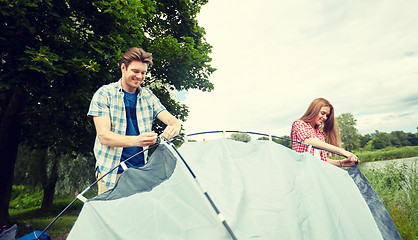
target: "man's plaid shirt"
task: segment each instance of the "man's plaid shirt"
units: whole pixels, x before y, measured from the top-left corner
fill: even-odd
[[[103,86],[96,91],[91,101],[89,110],[87,116],[109,116],[111,123],[111,131],[125,136],[127,123],[124,100],[124,95],[121,84],[121,79],[120,81]],[[151,132],[153,120],[158,114],[166,109],[155,95],[148,89],[140,87],[137,100],[136,110],[138,126],[140,133]],[[123,149],[122,147],[113,147],[102,145],[96,136],[94,148],[94,152],[96,159],[96,166],[103,175],[112,169],[120,163],[121,156]],[[107,188],[113,188],[115,184],[118,169],[117,168],[104,178]]]
[[[302,120],[298,120],[293,123],[291,136],[293,141],[303,142],[307,139],[312,138],[317,138],[325,143],[325,139],[324,132],[318,127],[315,129],[308,123]],[[296,152],[303,153],[308,151],[309,146],[295,142],[293,142],[292,147]],[[328,160],[327,152],[323,150],[320,150],[320,154],[321,160],[326,161]],[[314,155],[314,148],[311,148],[311,154]],[[315,136],[315,132],[316,130],[316,134]]]

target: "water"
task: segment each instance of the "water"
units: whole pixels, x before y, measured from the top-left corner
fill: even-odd
[[[399,166],[402,164],[406,164],[410,169],[414,163],[417,167],[418,157],[412,157],[410,158],[399,159],[389,160],[380,161],[370,162],[360,163],[358,167],[360,168],[360,170],[379,169],[383,169],[389,164],[393,164],[394,162],[394,166]]]

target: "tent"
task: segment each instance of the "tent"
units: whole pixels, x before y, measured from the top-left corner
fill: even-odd
[[[86,201],[81,212],[67,239],[71,240],[92,239],[256,239],[401,239],[388,213],[367,180],[355,166],[346,171],[319,160],[307,153],[301,154],[271,141],[253,141],[246,143],[225,139],[218,139],[201,142],[186,142],[178,150],[170,143],[161,143],[151,156],[147,164],[139,169],[129,169],[125,171],[114,189],[92,199]]]

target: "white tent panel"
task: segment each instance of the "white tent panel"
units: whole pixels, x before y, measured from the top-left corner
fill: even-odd
[[[219,209],[224,215],[235,236],[239,239],[314,239],[322,240],[347,239],[382,239],[381,234],[366,203],[356,185],[346,171],[319,160],[308,154],[300,154],[273,142],[265,141],[255,141],[247,143],[224,139],[201,142],[191,142],[183,144],[178,150]],[[177,158],[173,173],[168,179],[146,191],[123,197],[89,201],[85,203],[79,217],[68,238],[72,240],[89,239],[206,239],[214,240],[232,239],[217,217],[214,210],[198,187],[187,167]],[[165,168],[161,164],[167,160],[157,158],[156,152],[165,150],[159,147],[153,155],[153,159],[144,167],[139,169],[130,169],[124,173],[115,189],[122,188],[124,182],[132,185],[141,184],[133,176],[148,174],[145,179],[161,177],[153,172]]]

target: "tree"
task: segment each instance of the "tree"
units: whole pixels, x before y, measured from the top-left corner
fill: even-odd
[[[251,136],[247,133],[232,133],[228,139],[231,139],[237,141],[246,142],[246,143],[251,141]]]
[[[280,138],[273,138],[273,141],[286,147],[292,149],[292,142],[290,141],[284,139],[291,139],[290,136],[286,135],[285,135]]]
[[[359,148],[360,144],[360,136],[357,129],[356,128],[356,120],[352,114],[350,113],[343,113],[336,118],[339,128],[339,133],[341,137],[342,143],[344,148],[349,151],[352,151]]]
[[[14,178],[14,185],[22,185],[31,186],[30,190],[39,189],[40,186],[46,189],[48,184],[54,184],[53,178],[59,176],[55,182],[56,184],[55,193],[62,194],[76,193],[90,185],[94,180],[94,163],[92,154],[85,155],[73,153],[74,154],[56,155],[52,150],[43,151],[43,149],[34,149],[24,144],[20,144],[15,167]],[[44,201],[43,203],[45,209],[52,202]]]
[[[410,142],[412,146],[417,146],[418,144],[418,133],[412,134],[414,133],[408,133],[408,137],[407,141],[409,141]]]
[[[399,138],[392,134],[388,134],[388,137],[392,146],[397,147],[401,147],[402,145],[401,140]]]
[[[363,148],[370,142],[373,138],[371,134],[365,134],[364,136],[360,135],[360,147]]]
[[[279,138],[272,137],[272,141],[276,143],[280,144],[288,148],[292,149],[292,142],[290,140],[290,136],[286,135],[283,136]],[[269,140],[269,138],[265,137],[261,137],[256,140]]]
[[[151,87],[173,115],[183,120],[187,117],[187,107],[172,99],[170,93],[175,90],[185,90],[193,88],[209,91],[214,87],[207,79],[215,69],[209,66],[211,46],[204,41],[204,29],[199,27],[195,18],[205,0],[186,1],[174,0],[158,1],[110,0],[90,0],[86,1],[68,0],[2,0],[0,4],[0,13],[2,20],[0,27],[0,162],[0,224],[6,223],[9,219],[8,211],[15,161],[19,142],[24,142],[33,148],[53,152],[58,155],[64,155],[73,151],[84,152],[91,151],[95,133],[91,120],[85,116],[93,93],[102,85],[115,81],[120,77],[119,63],[122,52],[133,46],[140,46],[153,53],[155,67],[149,70],[152,76],[144,83]],[[45,186],[52,188],[57,181],[54,177]],[[45,196],[51,202],[52,196]]]
[[[375,133],[375,135],[373,139],[372,145],[374,149],[382,149],[391,146],[391,142],[388,133],[380,132],[376,130]]]

